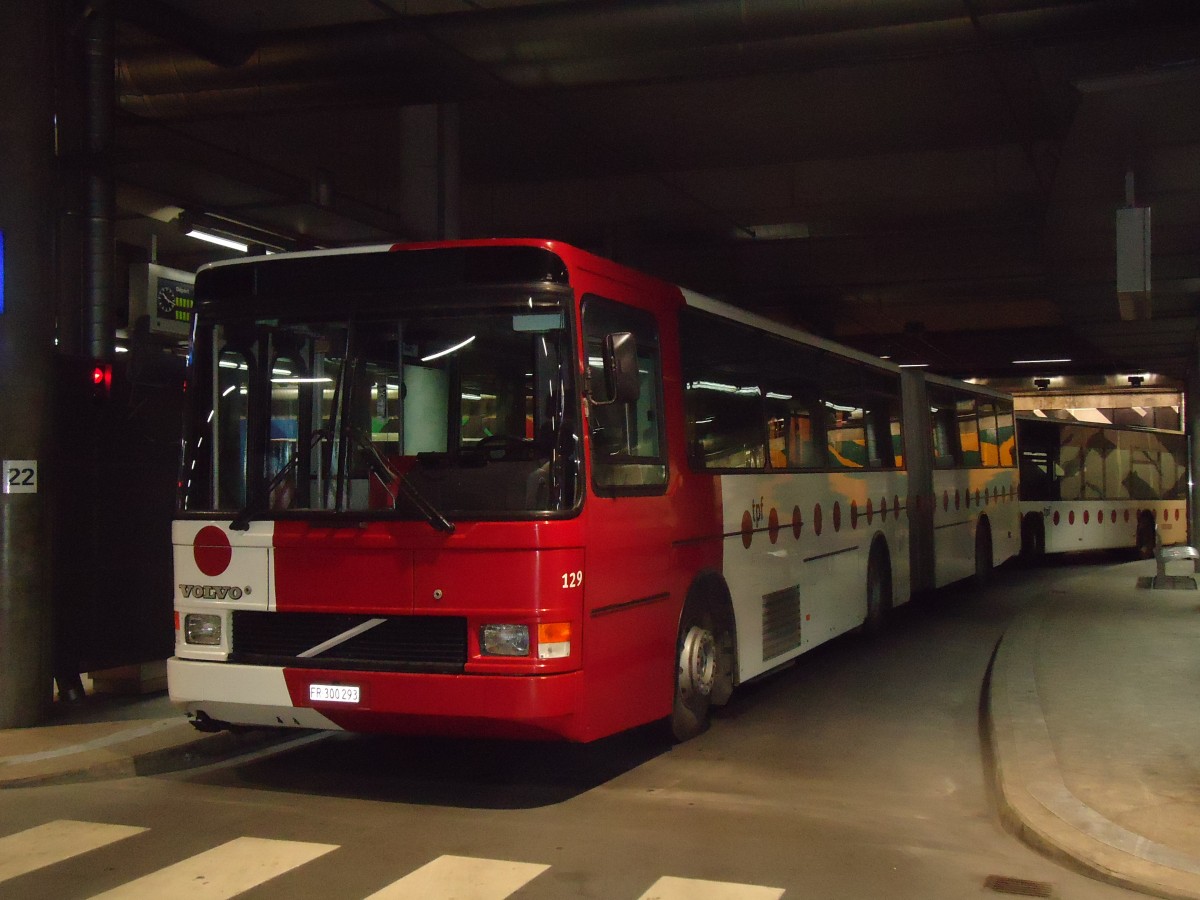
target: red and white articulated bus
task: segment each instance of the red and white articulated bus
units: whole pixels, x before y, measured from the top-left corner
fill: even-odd
[[[999,393],[913,373],[687,291],[560,243],[520,239],[389,246],[260,257],[207,266],[198,272],[179,512],[173,527],[177,648],[168,670],[171,696],[201,729],[240,724],[384,732],[592,740],[654,720],[668,720],[679,740],[698,733],[735,687],[848,630],[880,627],[888,611],[918,590],[987,571],[1016,552],[1019,534],[1009,400]]]
[[[1188,523],[1187,503],[1188,483],[1187,436],[1181,431],[1046,418],[1023,414],[1017,419],[1020,451],[1020,509],[1022,516],[1022,552],[1027,556],[1083,550],[1134,549],[1149,558],[1159,540],[1165,545],[1186,543]]]

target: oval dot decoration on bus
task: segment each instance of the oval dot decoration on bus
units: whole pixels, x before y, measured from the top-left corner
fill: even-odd
[[[778,511],[774,507],[770,510],[768,522],[768,536],[771,544],[776,544],[779,536],[780,527],[780,523]]]
[[[232,548],[226,533],[216,526],[205,526],[196,535],[193,541],[193,554],[197,566],[203,574],[212,577],[222,574],[227,568],[232,558]]]
[[[741,534],[743,546],[748,550],[751,546],[753,534],[753,523],[750,511],[744,511],[741,523]]]
[[[792,530],[794,539],[798,541],[802,533],[803,523],[802,514],[798,506],[794,506],[792,513]]]
[[[833,524],[835,532],[840,531],[841,523],[841,509],[839,501],[835,501],[833,508]]]
[[[813,517],[813,526],[814,532],[818,537],[822,533],[822,511],[820,503],[816,503],[814,508]]]

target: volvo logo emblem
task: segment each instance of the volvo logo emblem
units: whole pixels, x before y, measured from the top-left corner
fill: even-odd
[[[250,587],[243,589],[236,586],[214,585],[180,584],[179,587],[185,599],[230,600],[239,600],[246,594],[250,594]]]

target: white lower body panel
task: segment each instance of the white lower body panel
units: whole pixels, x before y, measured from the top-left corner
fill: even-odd
[[[315,709],[293,706],[282,669],[277,667],[252,666],[223,663],[217,665],[207,662],[173,658],[168,661],[168,686],[171,700],[192,718],[201,712],[211,719],[249,725],[341,730],[340,726]]]

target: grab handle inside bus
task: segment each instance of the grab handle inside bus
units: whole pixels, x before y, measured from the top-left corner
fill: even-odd
[[[636,402],[640,394],[638,374],[636,338],[629,332],[614,332],[605,335],[603,343],[602,360],[604,383],[604,395],[599,397],[593,385],[591,392],[591,402],[597,405],[621,404]]]

